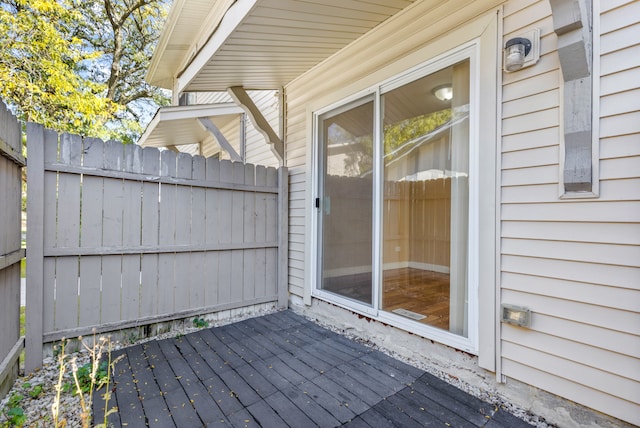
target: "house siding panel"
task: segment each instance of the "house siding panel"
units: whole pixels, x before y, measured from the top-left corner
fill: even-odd
[[[304,253],[306,206],[308,152],[312,144],[310,124],[310,105],[319,108],[340,100],[400,71],[404,71],[407,66],[399,65],[405,57],[431,40],[437,39],[452,28],[483,14],[501,2],[497,1],[481,1],[452,0],[445,3],[431,2],[416,3],[411,8],[413,13],[402,12],[349,46],[333,60],[329,59],[294,81],[285,88],[287,99],[286,158],[290,173],[290,181],[298,183],[290,191],[290,215],[294,223],[300,218],[300,227],[291,228],[290,243],[297,242],[303,245],[290,250],[290,263],[296,260],[305,261],[306,257]],[[296,281],[295,287],[291,280],[290,293],[303,297],[303,284]],[[305,275],[303,264],[295,277],[302,282]],[[393,49],[380,49],[380,45],[393,46]],[[462,35],[461,42],[469,40]]]
[[[637,424],[640,399],[640,338],[638,334],[639,314],[640,255],[638,249],[640,238],[640,182],[636,179],[640,173],[640,156],[638,87],[640,48],[637,37],[629,37],[629,33],[638,34],[638,2],[621,2],[606,5],[608,12],[602,12],[600,125],[601,147],[600,176],[600,198],[590,201],[560,201],[557,180],[559,159],[551,148],[559,145],[561,110],[556,110],[557,122],[535,120],[535,129],[527,130],[525,122],[513,120],[527,115],[526,108],[539,115],[544,108],[554,108],[549,97],[546,106],[538,95],[542,90],[553,91],[560,86],[561,74],[550,69],[544,74],[529,74],[524,81],[506,77],[503,92],[502,219],[502,301],[531,307],[533,313],[531,330],[504,325],[502,337],[502,366],[504,374]],[[515,17],[522,14],[531,22],[551,21],[549,6],[539,7],[543,2],[517,1],[505,6],[504,33],[520,32],[523,22]],[[545,38],[543,29],[542,46],[556,43],[551,37]],[[534,9],[548,16],[531,16]]]
[[[532,307],[533,317],[531,329],[501,325],[501,374],[639,425],[640,353],[639,315],[640,255],[640,111],[640,43],[628,34],[638,34],[638,1],[602,1],[601,25],[600,114],[600,196],[592,199],[561,199],[560,179],[563,132],[563,85],[550,5],[547,0],[516,0],[504,2],[502,43],[533,28],[541,28],[541,59],[534,67],[503,75],[500,135],[500,259],[499,284],[502,302]],[[307,177],[312,134],[310,117],[313,110],[332,104],[402,70],[412,52],[499,3],[450,1],[443,5],[416,3],[412,8],[413,19],[398,15],[287,86],[286,156],[291,175],[290,293],[303,297],[305,284],[305,225]]]

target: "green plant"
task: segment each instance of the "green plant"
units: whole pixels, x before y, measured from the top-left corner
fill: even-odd
[[[22,427],[26,421],[26,417],[24,414],[24,410],[20,407],[11,407],[6,411],[5,415],[7,419],[6,426],[11,427]]]
[[[97,370],[94,371],[92,362],[87,363],[77,368],[75,375],[78,379],[78,383],[77,388],[72,390],[72,395],[77,395],[78,389],[84,393],[88,393],[95,384],[99,384],[108,374],[108,361],[100,361]]]
[[[7,406],[11,408],[19,406],[22,401],[24,397],[20,394],[16,392],[14,392],[11,396],[7,403]]]
[[[3,410],[6,420],[2,425],[4,427],[22,427],[26,421],[26,416],[24,415],[24,411],[21,405],[24,398],[21,394],[17,393],[13,393],[9,399],[6,406]]]
[[[43,392],[43,386],[41,385],[35,385],[33,388],[28,391],[29,396],[34,399],[38,398]]]
[[[199,328],[204,328],[209,327],[209,322],[203,318],[199,317],[197,317],[193,319],[193,323],[194,327]]]

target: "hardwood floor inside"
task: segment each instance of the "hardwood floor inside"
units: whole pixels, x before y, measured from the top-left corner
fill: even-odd
[[[450,283],[448,274],[412,268],[386,269],[383,276],[382,310],[398,314],[398,310],[404,310],[419,314],[426,317],[416,321],[449,331]],[[371,304],[371,273],[336,277],[325,279],[324,289],[366,304]]]
[[[419,322],[449,331],[450,282],[448,274],[412,268],[384,270],[383,281],[382,309],[389,312],[399,309],[407,310],[425,316]]]

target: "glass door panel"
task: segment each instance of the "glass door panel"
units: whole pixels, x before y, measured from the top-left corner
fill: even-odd
[[[383,282],[380,296],[381,309],[467,337],[468,298],[467,267],[469,203],[469,59],[382,94],[384,151],[383,222]]]
[[[364,100],[320,117],[319,124],[321,147],[321,158],[322,172],[320,180],[320,225],[321,289],[367,305],[372,305],[372,270],[373,156],[373,100]]]

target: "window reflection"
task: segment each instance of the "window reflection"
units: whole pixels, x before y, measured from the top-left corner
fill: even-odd
[[[383,222],[383,284],[381,298],[381,309],[467,337],[467,284],[469,141],[469,61],[467,60],[383,94],[384,176]],[[439,100],[432,90],[447,85],[452,87],[451,100]]]

